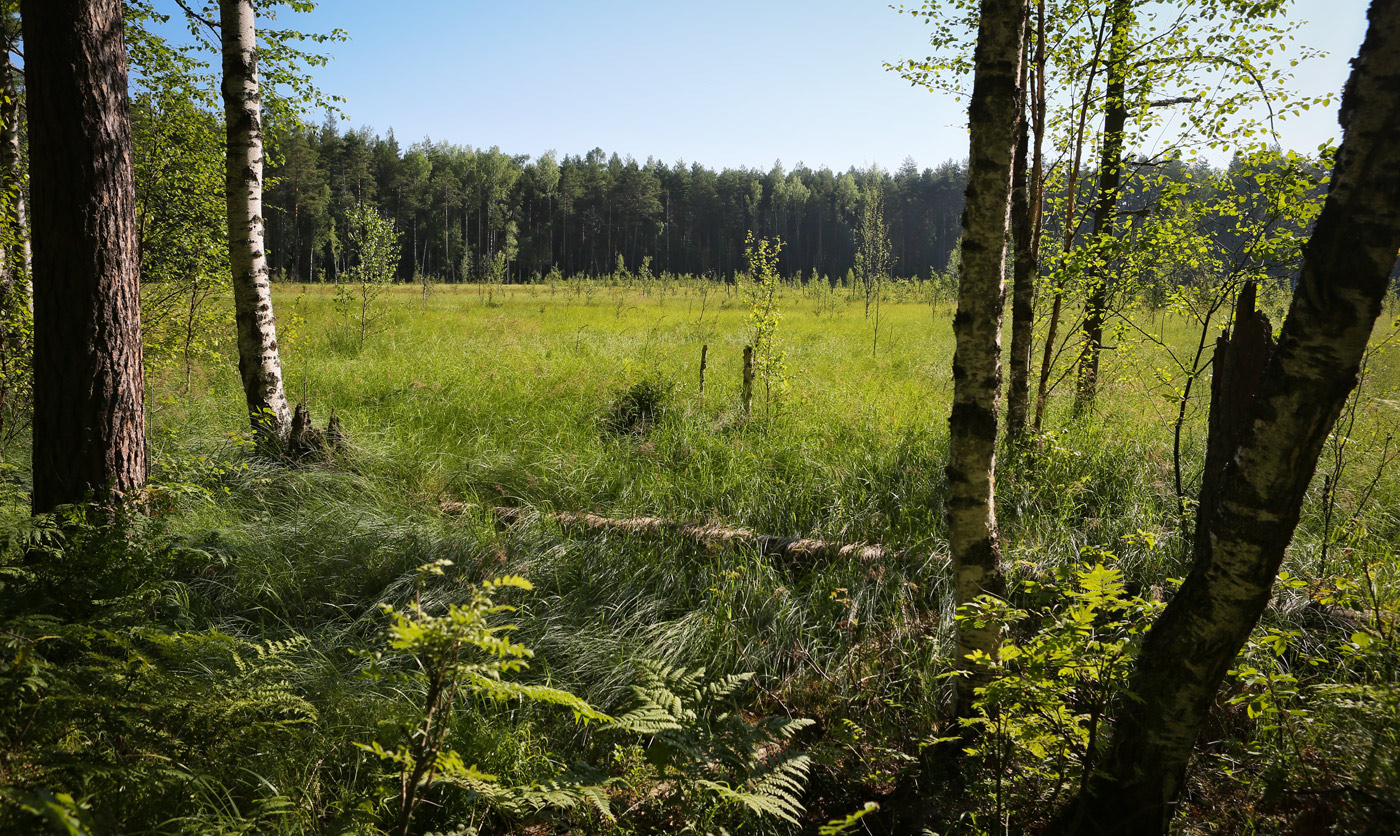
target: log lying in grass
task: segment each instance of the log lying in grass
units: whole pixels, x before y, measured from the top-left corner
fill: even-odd
[[[552,521],[566,529],[654,534],[665,533],[678,535],[703,544],[752,546],[762,554],[789,563],[852,559],[868,565],[882,562],[892,555],[884,546],[865,543],[842,544],[811,538],[768,535],[741,528],[724,526],[717,523],[695,524],[655,517],[611,518],[589,513],[558,512],[541,514],[539,518]],[[494,511],[502,524],[514,526],[525,523],[525,509],[498,506]]]

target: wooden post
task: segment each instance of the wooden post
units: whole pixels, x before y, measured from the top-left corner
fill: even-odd
[[[742,408],[745,416],[751,415],[754,373],[753,360],[753,346],[745,346],[743,350]]]
[[[707,360],[708,344],[703,344],[700,358],[699,371],[699,392],[703,402],[705,392],[705,375],[707,364]]]

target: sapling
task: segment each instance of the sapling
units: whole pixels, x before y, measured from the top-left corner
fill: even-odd
[[[750,303],[749,323],[751,328],[752,366],[754,375],[763,382],[765,397],[765,410],[771,410],[786,392],[789,385],[785,362],[785,352],[778,346],[777,329],[781,314],[778,303],[778,282],[777,259],[782,246],[781,239],[756,239],[751,231],[746,238],[746,255],[748,262],[749,281],[745,283],[746,294]],[[746,380],[748,366],[746,361]]]
[[[376,309],[376,303],[392,279],[394,266],[399,260],[399,237],[392,222],[368,206],[361,206],[350,210],[347,220],[347,236],[354,261],[344,274],[345,281],[336,283],[335,309],[343,319],[347,336],[355,340],[356,349],[362,349],[366,339],[383,313]]]

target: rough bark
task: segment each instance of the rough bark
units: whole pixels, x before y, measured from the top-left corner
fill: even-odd
[[[1255,309],[1256,287],[1251,281],[1242,290],[1237,301],[1233,335],[1222,334],[1217,340],[1212,362],[1211,394],[1206,451],[1198,508],[1213,508],[1218,503],[1222,479],[1248,425],[1251,409],[1265,368],[1274,348],[1272,326],[1266,314]],[[1196,538],[1207,538],[1209,515],[1198,514]],[[1195,547],[1198,553],[1210,548],[1208,542],[1198,542]]]
[[[994,504],[995,461],[1001,367],[1001,329],[1005,289],[1003,279],[1011,205],[1011,184],[1020,100],[1020,71],[1024,40],[1025,0],[983,0],[974,63],[974,80],[969,112],[969,178],[962,224],[963,258],[957,311],[954,318],[953,401],[950,419],[947,511],[956,600],[960,606],[983,594],[1004,595],[1004,580]],[[960,716],[971,715],[973,691],[985,675],[966,657],[975,651],[996,652],[997,629],[964,622],[957,628],[958,664],[968,675],[956,679],[956,707]]]
[[[289,434],[291,415],[284,392],[264,239],[264,218],[262,214],[263,150],[254,7],[252,0],[219,0],[223,64],[222,92],[225,110],[227,143],[226,164],[227,217],[240,372],[252,426],[260,448],[280,449]]]
[[[1194,566],[1184,584],[1147,636],[1130,685],[1137,698],[1123,704],[1107,761],[1076,806],[1061,818],[1060,831],[1095,834],[1164,833],[1183,784],[1186,765],[1221,681],[1266,606],[1323,445],[1354,385],[1400,246],[1400,144],[1393,141],[1400,129],[1400,0],[1376,0],[1371,4],[1369,29],[1344,95],[1340,115],[1344,132],[1328,197],[1306,251],[1300,281],[1274,353],[1264,370],[1240,440],[1222,474],[1217,498],[1199,511],[1207,531],[1198,539]]]
[[[1112,26],[1106,72],[1105,122],[1099,168],[1098,196],[1094,211],[1091,247],[1104,248],[1114,232],[1117,202],[1121,188],[1123,150],[1128,112],[1126,97],[1126,78],[1128,67],[1128,37],[1132,24],[1132,0],[1113,0],[1110,11]],[[1111,266],[1105,257],[1096,267],[1098,271],[1090,280],[1083,325],[1074,411],[1078,415],[1091,406],[1097,394],[1103,330],[1111,281]]]
[[[147,470],[133,163],[121,0],[24,0],[22,6],[29,102],[30,172],[33,194],[35,293],[33,464],[33,509],[37,514],[91,498],[104,503],[143,484]]]

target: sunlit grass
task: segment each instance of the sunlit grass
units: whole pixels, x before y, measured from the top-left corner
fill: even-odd
[[[578,284],[496,287],[438,286],[425,302],[418,287],[397,287],[384,296],[377,330],[360,352],[337,349],[331,290],[324,286],[278,287],[288,393],[309,402],[319,420],[341,416],[353,450],[331,466],[258,467],[223,479],[236,500],[189,514],[182,526],[227,528],[248,552],[267,555],[242,565],[226,594],[295,621],[371,601],[393,576],[429,559],[448,555],[474,574],[519,570],[537,583],[528,628],[552,668],[601,696],[625,679],[616,664],[641,655],[761,671],[775,688],[832,679],[853,649],[871,641],[895,647],[905,635],[927,659],[941,644],[936,624],[945,623],[943,485],[952,344],[949,302],[930,303],[915,287],[893,291],[881,307],[879,347],[872,357],[873,322],[846,290],[787,289],[778,333],[790,374],[790,395],[766,405],[759,386],[752,420],[739,411],[740,357],[749,329],[744,295],[732,286],[677,283],[647,289],[599,283],[590,291]],[[1185,573],[1185,527],[1177,512],[1171,449],[1176,406],[1155,370],[1169,366],[1165,350],[1122,335],[1105,359],[1105,388],[1094,415],[1073,422],[1066,412],[1069,378],[1055,392],[1042,438],[1002,457],[999,491],[1004,550],[1013,575],[1050,576],[1091,549],[1113,553],[1133,579],[1148,586]],[[885,566],[816,566],[794,575],[746,553],[711,550],[667,536],[568,536],[547,521],[554,510],[720,522],[770,533],[883,544],[899,557]],[[213,371],[207,395],[157,415],[159,451],[227,455],[245,428],[232,374]],[[667,411],[644,437],[608,432],[601,421],[614,397],[644,377],[673,385]],[[1344,483],[1354,495],[1375,475],[1376,439],[1389,414],[1372,396],[1357,423]],[[1208,377],[1201,377],[1183,436],[1182,459],[1188,503],[1196,485]],[[1395,531],[1393,470],[1383,472],[1358,515],[1382,531]],[[1200,332],[1182,319],[1143,314],[1179,357],[1194,348]],[[1318,550],[1320,511],[1310,505],[1291,562],[1306,569]],[[492,508],[520,505],[543,515],[525,528],[498,532]],[[1393,352],[1381,352],[1367,392],[1393,389]],[[699,395],[698,358],[709,347],[705,395]]]

